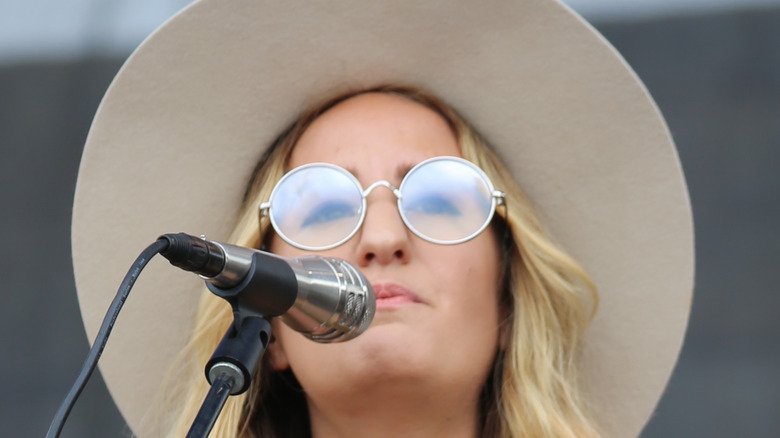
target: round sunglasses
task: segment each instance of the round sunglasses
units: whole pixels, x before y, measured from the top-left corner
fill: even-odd
[[[446,245],[458,244],[474,238],[489,225],[497,206],[504,204],[505,194],[495,189],[486,174],[473,163],[458,157],[442,156],[421,161],[406,174],[398,188],[385,180],[376,181],[364,190],[354,175],[339,166],[326,163],[313,163],[298,167],[285,174],[275,186],[268,201],[261,204],[259,208],[261,217],[268,216],[275,231],[284,241],[300,249],[311,251],[321,251],[336,247],[346,242],[360,229],[366,214],[366,197],[377,187],[386,187],[396,196],[399,213],[406,227],[419,237],[429,242]]]

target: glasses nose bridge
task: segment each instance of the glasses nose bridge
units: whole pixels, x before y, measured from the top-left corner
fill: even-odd
[[[397,199],[401,200],[401,194],[399,189],[392,185],[389,181],[385,180],[380,180],[373,183],[361,193],[361,194],[364,199],[368,197],[372,191],[378,187],[384,187],[390,190]]]

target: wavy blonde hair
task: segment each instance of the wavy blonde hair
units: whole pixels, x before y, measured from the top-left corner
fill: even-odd
[[[492,228],[502,243],[504,270],[501,304],[511,336],[506,349],[497,353],[493,370],[481,394],[482,437],[564,437],[579,438],[600,436],[582,398],[579,384],[578,359],[582,335],[596,307],[597,295],[594,285],[582,267],[551,241],[537,219],[530,203],[500,160],[475,131],[447,105],[435,97],[411,87],[383,86],[337,96],[311,108],[279,136],[260,161],[245,193],[243,206],[230,243],[259,249],[270,235],[269,222],[258,218],[257,205],[268,198],[273,187],[286,170],[291,151],[306,128],[321,114],[342,101],[363,93],[378,92],[400,95],[434,110],[444,117],[456,134],[463,157],[481,167],[497,187],[506,192],[506,204],[498,209]],[[229,398],[210,436],[256,438],[310,436],[307,407],[303,391],[291,371],[273,372],[264,356],[248,392]],[[205,291],[200,302],[192,335],[179,360],[191,371],[183,401],[176,404],[178,409],[169,437],[185,436],[208,390],[202,369],[232,321],[231,309],[226,302]]]

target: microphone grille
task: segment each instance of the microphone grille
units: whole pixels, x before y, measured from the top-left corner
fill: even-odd
[[[336,320],[330,326],[330,330],[309,334],[312,340],[325,343],[346,341],[359,335],[365,331],[372,321],[375,313],[375,296],[370,284],[365,278],[354,266],[340,259],[331,258],[327,260],[337,273],[343,306]]]

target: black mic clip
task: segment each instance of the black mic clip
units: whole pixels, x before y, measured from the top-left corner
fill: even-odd
[[[188,271],[196,272],[204,278],[217,279],[206,283],[207,287],[211,292],[227,301],[232,307],[234,319],[205,367],[206,377],[211,387],[186,437],[205,437],[209,434],[229,395],[238,395],[248,390],[253,376],[271,338],[271,324],[266,318],[281,315],[291,307],[296,296],[297,282],[294,275],[282,260],[267,257],[260,261],[258,253],[250,251],[230,255],[216,242],[183,233],[162,235],[169,245],[161,254],[175,266]],[[247,270],[239,278],[218,278],[230,257],[241,257],[239,264]],[[252,293],[261,290],[271,293]]]
[[[280,259],[264,257],[261,261],[259,253],[254,253],[246,275],[240,283],[227,289],[219,287],[214,283],[207,282],[206,286],[213,293],[229,302],[233,310],[234,320],[210,359],[206,365],[206,376],[212,387],[220,373],[227,372],[235,378],[235,384],[229,394],[236,395],[246,392],[251,382],[251,378],[271,338],[271,326],[267,318],[281,315],[293,305],[296,296],[297,282],[289,267]],[[262,290],[266,293],[255,293]]]
[[[256,252],[251,255],[251,261],[245,276],[237,285],[230,287],[220,287],[217,283],[207,282],[206,286],[214,294],[228,301],[233,308],[234,314],[240,325],[240,315],[272,317],[282,315],[291,308],[296,299],[298,284],[294,273],[283,260],[265,256],[260,260],[261,254]]]

